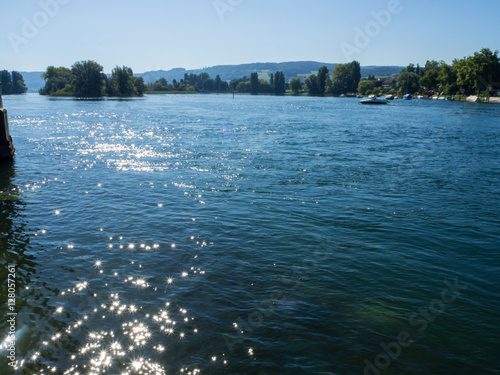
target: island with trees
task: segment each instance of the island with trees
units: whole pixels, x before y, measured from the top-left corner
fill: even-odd
[[[96,98],[105,96],[120,97],[125,97],[142,96],[145,92],[147,88],[142,77],[134,77],[132,69],[128,67],[115,67],[112,72],[110,79],[103,72],[103,67],[99,64],[91,60],[74,63],[71,68],[49,66],[46,71],[42,76],[46,82],[45,86],[40,90],[40,95],[61,96],[91,98]]]

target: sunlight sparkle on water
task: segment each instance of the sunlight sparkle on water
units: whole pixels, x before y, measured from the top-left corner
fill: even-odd
[[[112,331],[92,331],[82,342],[82,346],[75,354],[71,354],[71,363],[65,368],[58,368],[54,371],[70,375],[83,374],[98,374],[111,373],[117,363],[121,363],[126,369],[123,373],[128,375],[149,374],[165,374],[164,368],[159,364],[144,358],[134,359],[133,366],[117,358],[132,355],[139,350],[143,353],[153,349],[156,354],[168,351],[168,346],[153,339],[153,335],[163,335],[163,340],[185,340],[191,334],[197,334],[199,330],[192,325],[195,318],[187,316],[187,310],[176,304],[176,311],[169,310],[170,301],[165,302],[166,309],[153,311],[141,315],[144,306],[132,304],[140,300],[129,301],[126,305],[120,301],[120,297],[128,296],[127,291],[116,288],[120,282],[126,287],[134,286],[141,289],[150,288],[143,293],[156,292],[159,288],[155,285],[154,278],[150,278],[151,285],[143,275],[133,274],[152,267],[147,258],[135,259],[124,259],[133,276],[128,276],[126,268],[119,273],[115,271],[105,272],[104,263],[110,262],[108,255],[112,252],[106,252],[106,259],[94,258],[93,265],[98,271],[92,277],[92,287],[106,288],[110,293],[104,293],[91,289],[90,283],[81,279],[62,291],[59,296],[66,299],[77,293],[79,298],[83,297],[89,288],[89,297],[94,296],[88,307],[86,314],[68,323],[67,328],[56,334],[47,337],[43,344],[46,349],[55,348],[82,330],[90,330],[101,326],[103,320],[108,324],[119,323],[117,329],[122,333],[115,337]],[[106,241],[124,241],[122,236],[104,236],[108,248],[127,247],[131,249],[138,247],[145,250],[159,249],[161,244],[143,242],[136,246],[132,243],[112,243]],[[181,278],[203,273],[200,268],[185,265],[185,270],[170,270],[172,273],[164,279],[168,287],[181,282],[172,276],[180,271]],[[30,353],[27,358],[44,370],[39,373],[53,372],[53,366],[43,355]],[[59,304],[54,311],[60,315],[68,309]],[[106,302],[100,300],[103,294],[109,296],[111,300]],[[122,320],[132,316],[138,319],[126,323]],[[76,247],[70,242],[66,247],[72,250]],[[191,368],[187,373],[192,374],[199,373]],[[176,248],[176,243],[169,243],[172,249]],[[203,244],[196,243],[202,247],[207,244],[203,240]],[[73,311],[68,311],[67,316],[73,315]],[[116,278],[119,274],[123,274],[123,278]],[[85,244],[76,246],[84,248]],[[100,279],[94,280],[94,276]],[[99,231],[104,231],[101,227]]]

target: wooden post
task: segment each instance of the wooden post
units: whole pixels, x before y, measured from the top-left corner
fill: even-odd
[[[15,150],[12,141],[12,137],[10,136],[7,111],[3,106],[1,87],[1,81],[0,83],[0,162],[12,161],[15,153]]]

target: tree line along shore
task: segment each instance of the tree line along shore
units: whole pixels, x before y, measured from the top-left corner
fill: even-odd
[[[97,98],[105,96],[114,97],[132,97],[146,94],[193,93],[238,93],[283,95],[287,93],[294,95],[328,96],[384,94],[402,95],[406,93],[426,95],[467,95],[496,96],[500,87],[500,59],[497,51],[493,52],[486,47],[470,56],[453,60],[452,64],[448,64],[443,61],[428,60],[423,68],[418,65],[410,64],[395,77],[379,77],[369,76],[362,79],[359,61],[336,65],[331,73],[326,66],[321,66],[316,73],[310,75],[303,81],[298,77],[292,77],[287,83],[285,75],[281,70],[269,75],[264,79],[256,72],[241,78],[223,82],[219,75],[212,79],[208,73],[192,74],[185,73],[183,79],[168,82],[164,77],[146,85],[143,78],[134,76],[132,68],[116,66],[109,77],[103,73],[103,67],[95,61],[78,61],[70,68],[49,66],[41,77],[45,80],[45,86],[39,91],[40,95],[67,97]],[[3,94],[24,94],[27,89],[21,74],[17,72],[10,73],[4,70],[0,72],[0,79],[3,83]]]

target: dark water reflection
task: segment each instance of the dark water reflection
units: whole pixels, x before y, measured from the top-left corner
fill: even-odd
[[[28,219],[25,214],[26,203],[22,198],[22,189],[14,183],[16,176],[15,163],[0,165],[0,254],[1,258],[0,279],[3,281],[0,288],[0,298],[2,302],[0,306],[0,313],[3,318],[0,323],[0,332],[8,332],[10,325],[6,320],[15,318],[16,336],[16,346],[17,358],[22,358],[35,347],[45,334],[44,330],[59,330],[63,324],[60,320],[47,316],[48,302],[59,290],[48,287],[45,282],[37,282],[36,273],[39,266],[36,256],[30,250],[30,235],[27,228],[29,227]],[[8,305],[7,301],[11,301],[8,292],[8,274],[12,275],[9,270],[10,265],[15,265],[14,279],[15,283],[15,302]],[[12,362],[3,355],[0,359],[0,368],[7,373],[14,368],[7,363]],[[30,373],[31,370],[26,369],[23,373]],[[18,315],[8,315],[13,313]]]

